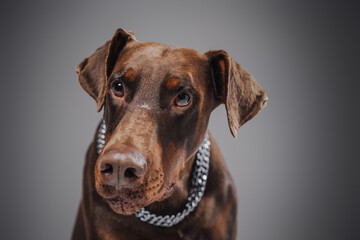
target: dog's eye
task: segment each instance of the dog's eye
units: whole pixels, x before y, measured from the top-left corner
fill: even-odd
[[[184,107],[188,105],[190,102],[190,96],[188,94],[184,93],[180,93],[180,95],[179,93],[175,99],[175,105],[180,107]]]
[[[124,96],[124,92],[123,85],[121,82],[114,82],[112,85],[112,91],[115,96],[122,97]]]

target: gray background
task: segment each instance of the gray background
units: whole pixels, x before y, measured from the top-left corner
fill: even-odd
[[[230,136],[223,105],[212,113],[210,128],[221,148],[237,186],[239,200],[238,219],[238,240],[359,239],[359,139],[359,120],[360,7],[355,2],[290,0],[268,1],[131,1],[14,1],[1,3],[1,168],[0,180],[1,184],[1,239],[69,239],[80,199],[82,170],[86,150],[101,115],[96,112],[96,104],[78,85],[75,69],[78,63],[111,37],[116,28],[123,27],[133,31],[139,40],[160,42],[193,48],[203,52],[212,49],[224,49],[249,72],[253,75],[266,91],[270,99],[266,109],[240,129],[237,141]]]

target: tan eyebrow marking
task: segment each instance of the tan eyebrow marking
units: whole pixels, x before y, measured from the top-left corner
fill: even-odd
[[[176,87],[179,83],[179,79],[175,77],[171,77],[173,78],[168,79],[166,83],[166,87],[169,89],[172,89]]]
[[[131,68],[123,75],[125,76],[127,81],[132,82],[135,80],[136,75],[136,71],[132,68]]]

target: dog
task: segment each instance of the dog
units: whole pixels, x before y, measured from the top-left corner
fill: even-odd
[[[249,73],[248,73],[223,50],[213,50],[203,53],[190,49],[170,46],[159,43],[138,41],[132,32],[118,28],[110,41],[100,47],[89,57],[84,59],[77,67],[78,79],[81,86],[97,102],[97,111],[103,110],[103,118],[96,131],[94,139],[87,152],[83,176],[83,193],[73,233],[72,239],[123,239],[127,240],[144,239],[236,239],[237,199],[234,183],[224,162],[218,147],[207,129],[210,113],[221,104],[225,104],[229,128],[235,138],[240,127],[255,116],[265,106],[268,99],[264,91]]]

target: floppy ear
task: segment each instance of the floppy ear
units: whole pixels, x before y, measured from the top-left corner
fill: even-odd
[[[261,109],[265,107],[268,99],[265,92],[250,74],[245,71],[242,67],[229,56],[226,51],[220,50],[213,50],[205,53],[209,60],[213,78],[213,82],[217,99],[226,106],[228,122],[231,133],[236,139],[238,130],[241,126],[254,117]]]
[[[99,47],[90,57],[86,58],[77,66],[76,70],[78,74],[78,78],[79,82],[82,87],[90,96],[94,98],[97,103],[97,111],[100,111],[104,103],[106,92],[107,80],[111,73],[114,67],[116,61],[120,53],[127,43],[131,41],[136,40],[133,34],[123,29],[118,28],[115,33],[111,40],[106,42],[103,46]]]

